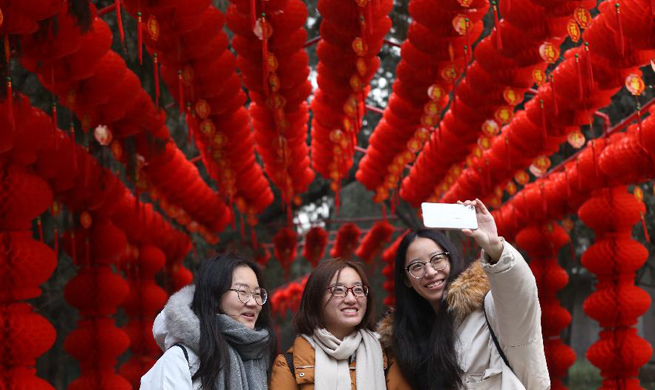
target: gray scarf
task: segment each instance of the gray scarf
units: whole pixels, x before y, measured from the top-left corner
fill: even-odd
[[[230,364],[230,375],[227,379],[227,390],[267,390],[267,375],[268,361],[267,348],[269,337],[267,329],[250,329],[224,314],[217,314],[219,328],[227,342]],[[216,390],[225,390],[225,370],[221,370],[216,382]]]

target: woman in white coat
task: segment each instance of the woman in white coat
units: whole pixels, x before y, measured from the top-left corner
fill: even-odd
[[[478,224],[478,230],[463,229],[464,236],[472,237],[482,249],[481,259],[470,264],[465,264],[453,245],[444,235],[434,230],[424,229],[409,233],[399,245],[395,267],[395,285],[396,299],[395,312],[384,319],[378,328],[383,337],[383,341],[393,352],[392,371],[400,371],[407,382],[415,389],[453,389],[546,390],[551,387],[545,358],[541,328],[541,314],[535,278],[520,253],[498,236],[494,219],[481,201],[477,200],[464,203],[475,206]]]
[[[234,255],[218,255],[201,263],[195,278],[195,285],[188,286],[171,296],[163,311],[157,316],[153,328],[154,338],[165,353],[141,379],[141,390],[224,390],[266,390],[276,348],[272,327],[271,312],[259,267],[254,263]]]

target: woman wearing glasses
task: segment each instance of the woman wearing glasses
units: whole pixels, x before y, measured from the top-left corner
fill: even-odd
[[[201,388],[205,390],[254,390],[267,389],[269,374],[276,347],[267,295],[260,270],[256,264],[234,255],[218,255],[201,263],[195,278],[195,285],[188,286],[171,296],[163,311],[157,316],[153,328],[154,337],[158,344],[165,352],[151,369],[141,379],[141,390],[196,390]]]
[[[550,388],[541,331],[541,314],[535,280],[527,264],[518,251],[498,236],[494,219],[481,201],[477,200],[464,203],[475,206],[478,224],[478,230],[463,229],[464,236],[472,237],[482,249],[481,260],[466,265],[450,241],[438,231],[425,229],[409,233],[398,247],[395,269],[396,304],[394,313],[383,320],[379,328],[384,346],[391,347],[394,359],[389,372],[401,372],[408,383],[415,389],[454,389],[545,390]]]
[[[386,357],[375,334],[371,330],[374,324],[373,302],[366,277],[360,265],[350,261],[338,259],[323,261],[310,275],[301,299],[300,306],[293,323],[298,334],[291,349],[285,354],[278,356],[273,366],[273,372],[270,390],[301,389],[299,390],[318,389],[342,390],[363,389],[377,390],[386,388],[387,380],[392,381],[397,378],[385,378],[386,366]]]

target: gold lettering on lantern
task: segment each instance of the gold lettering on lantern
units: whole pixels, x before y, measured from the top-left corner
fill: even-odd
[[[585,143],[586,141],[585,137],[581,131],[577,130],[570,133],[569,134],[567,138],[568,142],[572,147],[576,149],[580,149]]]
[[[514,106],[518,104],[522,99],[522,95],[518,92],[510,87],[508,87],[504,90],[503,95],[504,99],[509,105]]]
[[[200,125],[200,129],[201,133],[208,137],[211,137],[214,133],[216,129],[214,124],[213,121],[207,119],[202,121]]]
[[[472,1],[473,0],[458,0],[458,3],[463,7],[467,8],[471,5]]]
[[[280,80],[276,73],[275,75],[275,73],[269,75],[269,85],[271,89],[272,92],[278,92],[280,88]]]
[[[446,95],[446,94],[443,88],[437,84],[434,84],[428,88],[428,95],[431,100],[435,101],[439,101],[443,99]]]
[[[628,90],[632,95],[637,96],[641,95],[645,88],[645,84],[641,77],[637,74],[634,73],[627,76],[625,80],[625,85]]]
[[[465,15],[459,14],[453,18],[452,23],[454,30],[460,35],[465,35],[468,31],[469,25],[469,21],[468,19]]]
[[[192,67],[188,65],[186,65],[183,70],[182,73],[182,79],[185,86],[190,87],[193,81],[194,73]]]
[[[643,201],[644,195],[643,191],[640,186],[635,186],[634,189],[633,194],[638,201],[641,202]]]
[[[490,119],[485,121],[482,125],[482,132],[487,136],[492,137],[498,134],[500,129],[499,125],[498,124],[495,120]]]
[[[363,57],[366,53],[367,50],[366,45],[362,38],[358,37],[354,39],[352,43],[352,47],[354,51],[358,56]]]
[[[201,99],[196,102],[195,107],[196,114],[202,119],[206,119],[210,114],[211,112],[211,108],[207,101],[203,99]]]
[[[502,124],[508,124],[513,118],[514,113],[512,107],[504,106],[496,110],[495,114],[494,115],[495,119]]]
[[[534,69],[532,73],[532,76],[534,81],[539,87],[544,85],[546,81],[546,77],[545,72],[541,69]]]
[[[441,70],[441,77],[445,80],[449,82],[453,82],[458,76],[458,72],[456,67],[454,64],[450,64],[445,67]]]
[[[267,58],[268,70],[271,72],[276,72],[276,69],[277,71],[279,65],[278,61],[276,57],[273,53],[269,52]]]
[[[147,29],[150,39],[154,41],[157,41],[160,33],[160,30],[158,22],[155,16],[154,15],[150,15],[147,21]]]
[[[356,67],[358,72],[360,76],[365,76],[365,75],[367,71],[367,66],[366,62],[363,58],[359,57],[356,62]]]
[[[529,175],[524,171],[520,171],[518,172],[517,172],[514,178],[517,183],[521,185],[525,185],[529,180]]]
[[[590,12],[586,9],[579,7],[577,8],[576,8],[573,14],[574,19],[578,23],[581,28],[586,29],[591,26],[592,18]]]
[[[560,56],[560,49],[556,46],[550,42],[544,42],[539,48],[539,53],[543,60],[549,63],[554,63]]]
[[[83,228],[86,229],[90,228],[92,224],[92,218],[90,214],[86,211],[84,211],[80,216],[80,223]]]
[[[575,20],[571,19],[568,23],[567,26],[567,30],[568,34],[572,41],[577,43],[580,40],[581,36],[581,32],[579,27]]]
[[[516,185],[513,181],[510,181],[507,183],[506,190],[509,195],[515,195],[518,189]]]

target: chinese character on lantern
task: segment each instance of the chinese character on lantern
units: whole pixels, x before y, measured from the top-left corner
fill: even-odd
[[[578,42],[581,36],[581,32],[579,27],[575,20],[572,19],[568,21],[567,27],[567,31],[569,36],[573,42]]]
[[[544,42],[539,48],[539,53],[543,60],[549,63],[553,63],[559,58],[560,54],[560,49],[556,46],[550,42]]]
[[[631,94],[635,96],[638,96],[642,94],[645,88],[645,84],[641,77],[637,74],[631,74],[626,77],[625,82],[626,87]]]
[[[581,28],[586,29],[591,25],[592,18],[590,12],[586,9],[579,7],[580,8],[576,8],[573,14],[574,20],[578,23]]]

